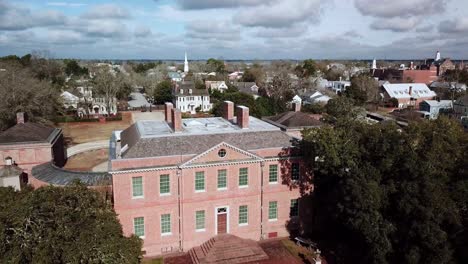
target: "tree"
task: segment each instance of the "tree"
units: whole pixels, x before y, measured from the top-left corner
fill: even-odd
[[[0,63],[0,67],[6,70],[0,72],[0,131],[5,129],[15,124],[16,116],[16,112],[25,112],[30,120],[42,122],[49,120],[53,120],[55,116],[63,111],[59,90],[55,89],[49,81],[35,79],[32,75],[31,71],[27,68],[22,67],[19,63],[13,62],[13,63],[8,62],[4,63]]]
[[[301,150],[310,169],[309,174],[314,176],[303,180],[313,181],[314,187],[313,197],[316,219],[312,233],[335,253],[339,263],[355,263],[357,259],[362,263],[466,263],[468,255],[466,251],[468,188],[467,162],[468,140],[467,136],[456,122],[442,118],[435,121],[426,121],[414,124],[403,130],[393,124],[380,124],[370,125],[364,122],[347,122],[343,125],[339,123],[333,128],[329,127],[304,131]]]
[[[209,71],[213,71],[217,73],[224,74],[225,72],[225,66],[223,61],[212,58],[211,58],[207,60],[207,66],[209,66]]]
[[[306,61],[305,59],[301,65],[296,66],[295,71],[299,78],[308,78],[315,75],[317,71],[317,67],[316,62],[310,59],[307,59]]]
[[[245,70],[243,75],[242,77],[242,81],[245,82],[254,82],[258,84],[256,85],[262,85],[265,81],[265,75],[266,75],[264,71],[259,64],[255,64],[250,68]]]
[[[279,113],[284,112],[288,108],[288,104],[294,96],[294,91],[292,87],[292,82],[287,72],[284,71],[279,74],[275,75],[272,82],[267,85],[264,93],[268,95],[273,100],[275,107],[275,113]]]
[[[123,85],[123,79],[120,73],[113,73],[106,67],[102,67],[104,68],[99,69],[94,80],[95,85],[97,94],[102,95],[106,103],[106,106],[109,112],[112,107],[112,103],[113,103],[118,93],[121,89]]]
[[[358,105],[362,105],[367,102],[377,102],[379,98],[379,89],[378,82],[371,76],[367,74],[354,75],[351,79],[351,86],[343,93],[347,96],[355,100]]]
[[[173,97],[172,94],[172,83],[168,80],[164,80],[158,84],[154,92],[154,99],[156,104],[163,104],[166,102],[172,102]]]
[[[0,187],[0,262],[7,263],[138,263],[141,256],[141,240],[135,236],[123,237],[122,228],[110,202],[105,200],[97,191],[91,190],[80,183],[69,187],[43,187],[33,191],[29,189],[16,193],[12,188]]]
[[[86,67],[82,67],[74,60],[64,60],[65,66],[65,73],[69,76],[73,75],[78,76],[88,75],[89,73],[88,69]]]

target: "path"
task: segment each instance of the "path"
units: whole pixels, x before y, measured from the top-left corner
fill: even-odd
[[[133,99],[129,101],[128,100],[128,104],[130,108],[131,108],[150,107],[151,105],[146,99],[144,95],[138,92],[132,92],[129,96]]]
[[[80,153],[92,150],[107,148],[109,147],[109,140],[99,140],[101,141],[96,141],[92,142],[84,143],[72,146],[67,149],[67,157],[70,157],[79,153]]]

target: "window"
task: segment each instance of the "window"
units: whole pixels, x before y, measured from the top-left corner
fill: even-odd
[[[248,223],[248,209],[247,205],[241,205],[243,206],[239,206],[239,225],[247,225]]]
[[[138,217],[133,219],[134,229],[134,234],[139,237],[141,238],[145,236],[144,218],[145,217]]]
[[[218,170],[217,183],[217,188],[220,189],[226,189],[227,187],[227,171],[225,170]]]
[[[133,177],[132,180],[132,196],[135,198],[143,197],[143,180],[141,176],[137,177]]]
[[[169,214],[162,214],[161,217],[161,233],[162,235],[166,235],[171,234],[171,215]]]
[[[299,204],[298,199],[292,199],[290,205],[290,217],[294,217],[299,215]]]
[[[248,185],[248,168],[240,168],[239,171],[239,187],[247,187]]]
[[[170,179],[169,175],[165,174],[166,175],[160,175],[160,195],[170,194]]]
[[[300,164],[298,163],[292,163],[291,179],[294,180],[299,180],[300,178]]]
[[[200,192],[205,191],[205,177],[204,172],[196,172],[195,179],[195,191],[196,191]]]
[[[269,165],[269,182],[272,183],[277,183],[278,181],[278,165]]]
[[[199,211],[196,211],[196,230],[205,230],[205,211],[203,210]]]
[[[268,219],[274,221],[272,220],[277,220],[277,201],[270,201],[269,204]]]
[[[218,152],[218,156],[222,158],[224,158],[225,157],[227,153],[225,149],[220,149]]]

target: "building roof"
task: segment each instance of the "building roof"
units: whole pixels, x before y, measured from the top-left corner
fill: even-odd
[[[65,170],[57,167],[51,163],[46,163],[33,167],[32,172],[32,176],[37,179],[44,182],[54,185],[64,186],[73,184],[75,181],[79,181],[86,185],[91,186],[97,186],[110,185],[112,180],[111,175],[106,172],[81,172]]]
[[[453,87],[454,88],[466,90],[467,86],[466,85],[462,83],[446,82],[442,82],[434,81],[436,82],[432,82],[429,86],[432,88],[443,88],[448,89]]]
[[[18,124],[0,133],[0,144],[30,143],[45,143],[50,142],[54,139],[57,134],[62,130],[37,123],[26,122]]]
[[[241,92],[254,95],[258,95],[258,87],[255,82],[234,82],[233,85]]]
[[[264,120],[281,128],[284,130],[291,129],[298,129],[315,127],[319,127],[323,125],[323,123],[315,118],[311,115],[306,113],[289,111],[278,115],[264,118]]]
[[[436,93],[429,89],[426,84],[420,83],[405,83],[391,84],[389,83],[382,86],[390,97],[393,97],[399,99],[420,98],[424,98],[435,97]],[[409,93],[409,88],[412,87],[411,96]]]
[[[196,89],[195,87],[195,83],[191,81],[184,81],[178,83],[174,91],[175,92],[175,96],[208,96],[209,94],[207,89]]]
[[[431,107],[436,107],[451,108],[452,106],[452,101],[450,100],[439,100],[441,101],[435,100],[426,100],[422,102],[429,104],[428,105]]]
[[[277,148],[288,147],[292,145],[290,137],[284,133],[277,127],[253,117],[249,117],[249,128],[243,129],[235,124],[235,119],[231,122],[219,117],[212,118],[194,118],[182,119],[182,131],[174,133],[170,126],[164,121],[139,121],[120,133],[121,143],[122,149],[126,149],[122,154],[122,158],[135,158],[165,156],[188,154],[198,154],[220,143],[224,142],[244,150],[253,150],[265,148]]]
[[[15,165],[10,165],[12,166],[4,166],[1,168],[0,169],[0,178],[5,177],[18,176],[22,174],[23,172],[23,170],[19,168],[19,167]]]

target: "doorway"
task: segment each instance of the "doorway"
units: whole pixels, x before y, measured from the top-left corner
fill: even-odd
[[[228,208],[227,206],[223,207],[217,207],[216,210],[216,233],[219,234],[223,234],[228,233]]]

